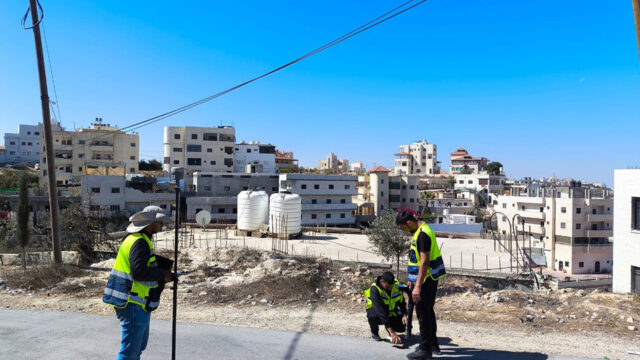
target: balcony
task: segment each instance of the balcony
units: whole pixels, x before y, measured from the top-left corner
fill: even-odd
[[[521,211],[517,213],[524,218],[529,219],[545,220],[546,216],[544,212],[536,211],[530,210],[532,211]]]
[[[602,214],[587,214],[586,217],[586,221],[589,222],[603,222],[607,221],[612,222],[613,220],[613,216],[610,212],[609,214],[604,213]]]
[[[303,203],[301,206],[302,211],[320,211],[324,210],[331,211],[345,210],[346,211],[351,210],[355,210],[357,207],[357,205],[353,203],[349,203],[341,204],[343,203],[333,204],[317,204]]]
[[[540,235],[544,236],[545,234],[545,227],[538,224],[535,224],[525,223],[524,228],[524,232],[527,234],[531,233],[531,234],[540,236]],[[522,234],[522,225],[521,223],[516,225],[516,230],[518,234]]]
[[[95,141],[90,144],[90,148],[92,151],[105,152],[112,152],[113,150],[113,144],[105,141]]]
[[[612,237],[613,235],[613,230],[611,229],[601,229],[597,230],[587,230],[586,233],[587,237],[591,238],[598,237]]]

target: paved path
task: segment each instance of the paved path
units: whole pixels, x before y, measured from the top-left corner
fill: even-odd
[[[394,348],[390,344],[361,338],[247,328],[225,327],[199,324],[177,323],[178,336],[177,359],[278,359],[282,360],[307,359],[403,359],[416,345],[411,345],[411,350]],[[119,345],[119,324],[115,317],[66,312],[27,311],[0,309],[0,359],[114,359]],[[578,358],[549,356],[539,353],[516,353],[459,347],[443,338],[445,358],[462,359],[519,360],[573,360]],[[142,355],[147,359],[171,359],[171,322],[152,319],[149,347]]]

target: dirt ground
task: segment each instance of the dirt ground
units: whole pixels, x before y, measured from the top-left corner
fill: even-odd
[[[241,326],[353,336],[368,337],[369,332],[365,317],[363,291],[383,269],[336,261],[325,258],[293,257],[244,248],[219,248],[214,250],[193,249],[181,254],[181,266],[185,272],[178,287],[179,321],[231,326]],[[440,282],[436,307],[439,323],[439,336],[460,346],[487,349],[617,359],[636,359],[640,357],[626,354],[627,350],[640,349],[640,301],[631,296],[613,294],[600,291],[557,291],[549,289],[533,292],[506,286],[504,282],[489,281],[449,275]],[[19,267],[0,266],[0,308],[75,311],[113,316],[113,310],[100,300],[113,260],[105,260],[87,268],[67,267],[62,274],[53,274],[46,266],[32,267],[25,271]],[[163,294],[160,308],[152,315],[156,318],[170,319],[172,290],[168,288]],[[414,329],[417,334],[418,324],[414,319]]]

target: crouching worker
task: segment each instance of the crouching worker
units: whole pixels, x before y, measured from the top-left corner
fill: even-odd
[[[386,272],[379,276],[369,289],[365,290],[367,316],[373,339],[377,341],[381,341],[379,334],[379,325],[384,325],[390,337],[393,344],[401,344],[402,340],[397,333],[404,332],[407,319],[406,304],[402,292],[399,288],[399,283],[394,279],[394,275],[390,272]]]
[[[162,209],[156,206],[149,206],[129,217],[130,223],[127,229],[128,235],[124,238],[120,247],[103,295],[103,301],[108,304],[114,306],[117,317],[120,321],[121,327],[121,347],[119,352],[118,359],[139,359],[142,352],[146,347],[149,334],[150,312],[158,307],[161,293],[165,283],[176,279],[166,264],[168,260],[154,254],[154,248],[151,239],[154,234],[162,230],[163,223],[170,218],[162,213]],[[160,259],[165,266],[159,265]]]

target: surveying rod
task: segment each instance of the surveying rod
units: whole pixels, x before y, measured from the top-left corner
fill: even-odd
[[[179,236],[180,214],[180,186],[179,181],[176,181],[176,186],[175,227],[174,250],[174,260],[173,264],[174,266],[173,271],[174,275],[178,273],[177,267],[178,261],[178,242]],[[177,308],[177,295],[178,279],[177,274],[174,278],[173,287],[173,303],[172,326],[172,360],[176,359],[175,355],[176,353],[175,349],[176,345],[176,330]]]

